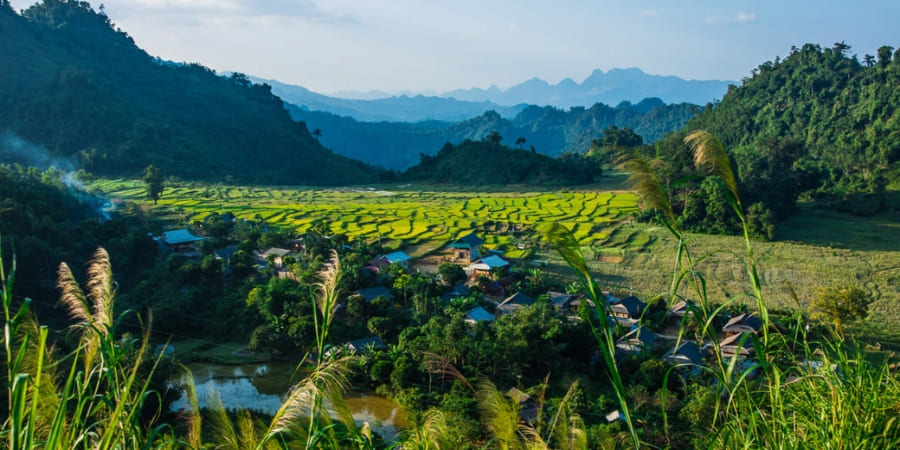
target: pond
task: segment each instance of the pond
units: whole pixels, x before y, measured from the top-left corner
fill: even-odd
[[[209,363],[191,363],[187,364],[193,375],[198,397],[199,406],[203,408],[207,406],[210,392],[214,392],[221,398],[226,409],[248,409],[271,415],[276,413],[290,387],[302,377],[294,374],[295,365],[285,362],[276,361],[266,363],[229,365]],[[400,406],[390,400],[372,393],[362,393],[352,392],[345,395],[345,402],[358,425],[368,422],[371,429],[384,437],[386,441],[391,441],[397,434],[408,426],[405,413]],[[183,396],[171,406],[176,411],[188,409],[187,397]]]

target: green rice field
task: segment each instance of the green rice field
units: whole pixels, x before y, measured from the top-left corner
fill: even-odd
[[[624,192],[455,192],[401,189],[388,191],[370,188],[312,189],[193,185],[166,188],[154,210],[155,214],[174,223],[200,222],[209,214],[230,211],[238,218],[261,219],[274,226],[294,229],[301,234],[317,220],[327,220],[333,232],[345,234],[351,239],[378,240],[391,247],[402,248],[413,256],[423,256],[474,230],[485,238],[487,247],[503,251],[511,258],[521,258],[528,255],[538,241],[536,226],[543,223],[558,222],[568,226],[585,247],[608,247],[639,252],[651,243],[651,235],[641,229],[622,227],[637,209],[635,194]],[[89,189],[102,191],[107,197],[140,202],[149,207],[153,204],[146,197],[144,183],[137,181],[108,180],[93,183]]]
[[[525,191],[476,192],[444,191],[434,187],[345,188],[333,189],[251,187],[189,184],[166,188],[156,207],[147,198],[142,181],[103,180],[89,186],[108,196],[136,202],[174,225],[203,220],[209,213],[230,211],[240,218],[266,220],[269,224],[304,231],[316,220],[327,219],[333,232],[346,234],[350,239],[380,240],[387,247],[400,248],[415,257],[427,256],[462,235],[475,231],[486,240],[486,247],[503,251],[508,258],[527,264],[548,262],[546,270],[564,280],[573,280],[573,274],[555,252],[542,244],[537,226],[555,221],[566,225],[578,239],[591,268],[603,288],[649,296],[666,292],[671,284],[676,244],[664,228],[631,222],[631,215],[637,210],[636,195],[625,191]],[[860,285],[873,299],[867,324],[877,336],[891,336],[900,343],[900,255],[900,225],[895,216],[857,217],[803,206],[792,219],[779,224],[775,242],[756,242],[754,246],[767,303],[774,309],[795,309],[807,305],[818,288],[841,284]],[[692,253],[700,261],[698,269],[705,275],[711,297],[717,301],[742,300],[750,287],[742,261],[745,256],[742,238],[730,236],[695,235],[690,242]],[[791,288],[798,293],[799,305],[790,294]]]

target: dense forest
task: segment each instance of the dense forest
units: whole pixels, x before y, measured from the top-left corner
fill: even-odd
[[[343,184],[375,181],[382,172],[324,149],[302,124],[292,120],[268,85],[254,85],[241,73],[224,78],[199,64],[175,64],[158,61],[137,47],[126,33],[116,29],[108,17],[93,10],[86,2],[48,1],[36,4],[17,15],[10,7],[0,8],[0,59],[4,62],[0,77],[0,120],[5,131],[46,148],[53,157],[66,158],[74,165],[97,174],[136,176],[150,163],[161,169],[165,176],[207,180],[235,179],[250,182],[296,184]]]
[[[794,210],[798,199],[814,201],[819,205],[857,214],[869,215],[898,209],[896,192],[900,186],[900,115],[897,88],[900,83],[900,62],[890,46],[880,47],[877,58],[867,54],[861,63],[855,55],[848,56],[849,45],[840,42],[830,49],[811,44],[792,49],[788,57],[761,64],[739,87],[732,87],[719,103],[709,105],[680,131],[672,132],[651,146],[642,146],[640,141],[625,138],[626,145],[604,145],[604,138],[595,140],[593,149],[606,162],[614,161],[622,153],[653,161],[658,176],[671,191],[673,207],[682,226],[693,231],[720,233],[737,233],[741,225],[727,213],[727,199],[716,186],[716,178],[706,176],[692,164],[692,152],[683,139],[691,131],[705,129],[716,135],[736,165],[740,191],[749,213],[755,236],[767,239],[774,237],[776,220],[788,217]]]
[[[632,128],[648,142],[656,141],[668,132],[682,128],[701,108],[686,103],[667,105],[657,98],[648,98],[636,104],[625,102],[613,107],[597,103],[588,108],[573,107],[566,111],[553,107],[527,106],[512,118],[507,119],[495,111],[488,111],[477,117],[454,123],[431,121],[412,123],[380,122],[364,122],[319,111],[307,111],[293,105],[287,105],[292,117],[307,123],[311,129],[321,129],[321,142],[340,154],[392,169],[401,170],[417,164],[420,153],[435,154],[445,142],[458,143],[466,139],[480,140],[494,130],[506,138],[505,144],[512,145],[522,138],[526,148],[535,148],[537,152],[555,157],[565,153],[583,153],[590,147],[592,140],[601,135],[604,129],[612,125]]]
[[[602,174],[602,169],[595,158],[573,153],[554,158],[529,150],[511,148],[501,143],[503,137],[493,130],[480,141],[466,140],[457,145],[446,143],[437,154],[431,156],[422,154],[419,164],[410,168],[399,176],[402,180],[438,183],[452,182],[461,185],[492,185],[517,184],[568,186],[586,184],[596,181]]]

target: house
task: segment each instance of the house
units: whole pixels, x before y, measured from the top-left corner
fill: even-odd
[[[484,287],[484,292],[485,296],[501,299],[505,298],[509,289],[516,283],[517,279],[511,276],[508,276],[495,281]]]
[[[442,295],[442,299],[444,302],[448,302],[456,298],[468,296],[471,292],[467,285],[463,283],[459,283],[453,287],[450,291]]]
[[[478,260],[480,257],[481,248],[485,242],[474,233],[470,233],[456,240],[447,247],[452,251],[451,258],[453,260],[461,262],[472,262]]]
[[[165,247],[167,251],[177,253],[187,253],[196,251],[195,243],[206,239],[205,238],[194,235],[190,230],[185,229],[165,231],[160,237],[155,240]]]
[[[491,277],[498,273],[503,269],[509,266],[509,262],[496,255],[490,255],[475,262],[469,265],[464,268],[465,273],[471,278],[477,278],[481,276],[486,276]]]
[[[617,353],[640,353],[646,350],[650,350],[654,345],[659,337],[656,334],[647,328],[637,327],[618,340],[616,344],[616,349]]]
[[[368,304],[372,301],[377,298],[382,297],[388,300],[393,300],[394,296],[383,286],[375,286],[377,287],[362,289],[356,291],[356,295],[361,296]]]
[[[383,269],[392,265],[397,264],[408,270],[408,262],[411,258],[409,255],[401,251],[396,251],[389,254],[380,256],[369,262],[364,268],[374,273],[378,273]]]
[[[640,317],[646,305],[646,304],[634,296],[629,296],[615,303],[610,303],[609,308],[613,316],[617,318],[628,319],[636,319]]]
[[[268,262],[268,261],[271,256],[273,264],[276,269],[280,269],[284,267],[284,258],[292,253],[291,250],[280,248],[273,247],[261,253],[258,253],[258,257],[264,261]]]
[[[367,338],[359,339],[351,341],[346,344],[346,348],[353,354],[360,355],[364,355],[374,350],[386,350],[387,347],[383,341],[377,336],[373,336]]]
[[[731,336],[741,334],[746,332],[756,334],[763,325],[762,320],[757,317],[754,313],[744,313],[731,318],[722,329],[726,336]]]
[[[214,259],[222,260],[226,266],[227,265],[230,264],[231,259],[238,249],[238,245],[230,245],[223,248],[215,250],[213,253]]]
[[[468,311],[464,316],[464,321],[470,324],[475,324],[479,322],[492,322],[496,318],[482,307],[478,306]]]
[[[292,252],[304,254],[306,253],[305,242],[303,238],[296,238],[289,241],[288,244]]]
[[[556,310],[561,311],[567,311],[574,308],[572,303],[579,299],[578,295],[562,293],[561,292],[549,291],[548,295],[550,303]],[[576,305],[575,309],[577,309]]]
[[[690,301],[686,301],[682,300],[674,304],[669,310],[667,314],[667,318],[673,319],[680,323],[682,319],[686,316],[693,316],[693,312],[689,309],[695,307],[694,303]]]
[[[700,348],[696,342],[688,340],[680,342],[681,344],[667,351],[663,356],[663,360],[672,364],[686,364],[698,366],[702,363],[702,356]]]
[[[755,356],[755,349],[753,346],[752,333],[746,333],[734,334],[725,338],[724,340],[719,343],[719,346],[723,357],[727,357],[738,356],[748,358]]]
[[[521,422],[531,426],[535,424],[539,416],[539,404],[529,395],[514,387],[505,394],[517,403]]]
[[[503,315],[511,313],[525,306],[533,305],[536,301],[522,292],[518,292],[507,298],[497,306],[496,311],[499,315]]]

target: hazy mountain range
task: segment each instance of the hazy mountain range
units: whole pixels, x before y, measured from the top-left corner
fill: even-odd
[[[668,104],[688,103],[701,105],[721,99],[732,82],[716,80],[686,80],[673,76],[650,75],[636,68],[624,69],[596,70],[580,84],[568,78],[556,84],[551,84],[536,77],[505,90],[492,85],[489,89],[476,88],[455,90],[438,95],[405,95],[393,96],[379,91],[344,93],[337,97],[320,94],[303,87],[265,79],[250,77],[254,82],[269,84],[276,95],[303,110],[326,112],[366,122],[415,122],[433,120],[455,122],[478,116],[489,110],[495,111],[502,117],[512,119],[528,105],[553,106],[558,108],[589,107],[595,104],[617,105],[623,102],[637,103],[646,98],[657,98]],[[355,95],[360,98],[346,98],[347,95]]]

